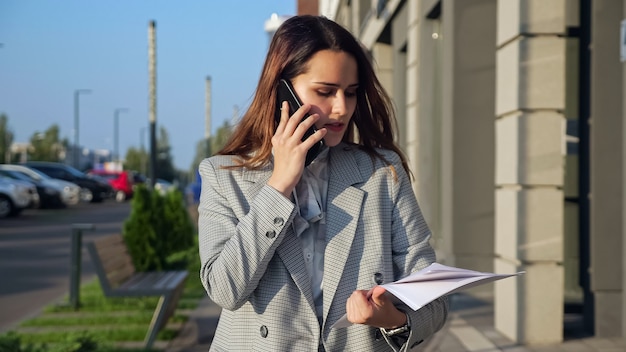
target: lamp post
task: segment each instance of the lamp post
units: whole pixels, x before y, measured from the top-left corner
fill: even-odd
[[[127,112],[129,110],[126,108],[117,108],[114,112],[114,146],[113,161],[115,162],[115,166],[117,169],[120,158],[119,155],[119,113],[123,112]]]
[[[148,39],[149,43],[148,52],[149,66],[148,64],[149,78],[149,105],[150,139],[150,183],[151,189],[154,189],[156,182],[157,174],[156,155],[157,151],[156,134],[156,22],[153,20],[149,22]]]
[[[147,152],[144,146],[144,139],[145,133],[148,127],[143,127],[140,129],[140,133],[141,153],[141,174],[145,176],[147,171],[146,168],[146,160]]]
[[[88,89],[78,89],[74,91],[74,143],[73,162],[73,166],[79,170],[79,94],[88,94],[92,91]]]

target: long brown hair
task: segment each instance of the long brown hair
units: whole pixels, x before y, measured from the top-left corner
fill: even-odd
[[[397,125],[391,101],[376,76],[367,55],[359,43],[350,32],[335,22],[324,17],[306,15],[289,18],[279,27],[272,39],[265,62],[252,103],[233,133],[229,141],[217,154],[228,155],[236,155],[240,157],[240,166],[255,169],[265,165],[269,162],[272,148],[271,140],[277,125],[274,118],[277,96],[278,81],[282,78],[290,80],[306,71],[309,59],[317,52],[323,50],[341,51],[350,54],[357,61],[358,73],[357,106],[343,139],[345,142],[356,144],[373,157],[379,157],[388,164],[376,151],[376,147],[393,150],[400,156],[404,170],[410,174],[406,158],[394,141]]]

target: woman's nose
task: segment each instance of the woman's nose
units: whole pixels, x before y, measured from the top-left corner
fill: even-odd
[[[342,116],[346,115],[346,99],[344,95],[342,94],[337,94],[334,100],[332,112],[337,115]]]

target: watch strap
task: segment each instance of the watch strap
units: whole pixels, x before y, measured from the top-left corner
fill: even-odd
[[[410,321],[408,315],[407,316],[406,323],[403,325],[399,327],[390,329],[380,328],[380,329],[383,334],[384,335],[389,337],[406,333],[410,331]]]

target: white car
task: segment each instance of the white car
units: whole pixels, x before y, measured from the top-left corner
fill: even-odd
[[[161,179],[156,179],[155,188],[156,191],[163,196],[170,192],[174,192],[177,188],[174,184],[168,181]],[[148,185],[150,181],[148,179]]]
[[[22,165],[12,164],[0,164],[0,169],[17,171],[23,173],[45,185],[52,187],[58,190],[61,194],[63,202],[68,206],[77,204],[80,200],[81,189],[77,184],[62,180],[53,178],[39,171]]]
[[[37,193],[36,187],[34,185],[23,182],[14,182],[14,180],[4,177],[0,177],[0,218],[4,218],[10,216],[15,216],[21,213],[22,210],[30,206],[33,199],[32,193]]]

